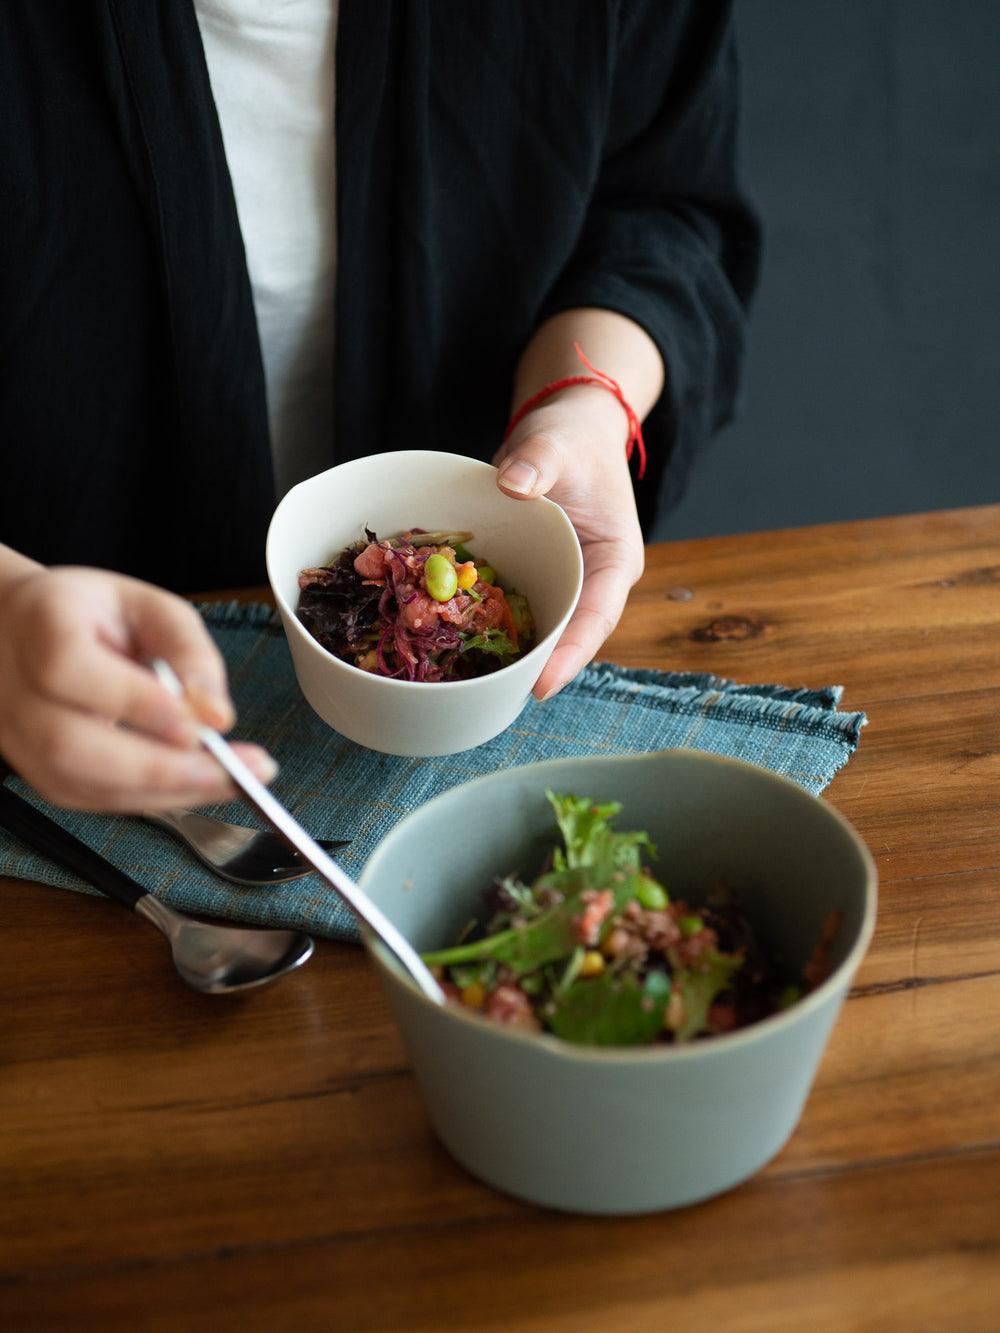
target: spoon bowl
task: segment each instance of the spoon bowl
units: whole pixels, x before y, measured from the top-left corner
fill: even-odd
[[[147,894],[134,909],[158,928],[169,941],[175,967],[182,979],[195,990],[207,993],[225,993],[257,987],[276,979],[304,963],[313,952],[313,940],[305,934],[287,930],[235,928],[199,922],[175,911]]]
[[[313,868],[287,840],[270,830],[258,830],[227,822],[186,809],[169,809],[165,811],[145,811],[142,816],[145,821],[173,835],[187,846],[201,862],[223,879],[245,886],[262,886],[287,882],[314,872]],[[348,841],[317,839],[317,844],[329,854],[348,845]]]
[[[47,815],[0,783],[0,825],[88,882],[105,894],[126,906],[158,928],[169,941],[177,974],[193,989],[206,993],[227,993],[269,983],[306,961],[314,949],[310,936],[289,930],[238,928],[199,922],[168,907],[142,886]]]

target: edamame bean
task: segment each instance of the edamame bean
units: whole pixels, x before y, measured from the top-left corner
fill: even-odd
[[[664,888],[657,882],[645,876],[641,880],[638,887],[638,896],[641,906],[649,910],[665,910],[669,903],[669,898]]]
[[[436,552],[427,558],[425,569],[425,581],[428,594],[437,602],[446,602],[454,596],[458,585],[458,579],[455,567],[443,554]]]

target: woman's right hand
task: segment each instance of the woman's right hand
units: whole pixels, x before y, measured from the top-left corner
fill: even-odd
[[[232,783],[198,740],[196,721],[226,732],[235,721],[222,658],[195,608],[181,598],[138,580],[94,569],[69,567],[48,569],[0,547],[0,756],[44,798],[64,807],[123,813],[213,803],[233,796]],[[186,700],[174,699],[144,663],[155,656],[167,660],[186,687]],[[270,781],[277,771],[273,761],[259,746],[239,744],[237,750],[261,780]]]

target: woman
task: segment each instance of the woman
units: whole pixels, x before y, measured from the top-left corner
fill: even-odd
[[[679,494],[694,452],[733,411],[747,305],[756,277],[760,234],[739,173],[737,69],[729,5],[708,0],[558,0],[464,4],[456,0],[175,0],[12,0],[0,13],[0,469],[0,754],[47,798],[66,805],[121,811],[214,801],[228,792],[185,716],[140,663],[155,652],[174,663],[201,718],[224,730],[233,720],[222,668],[198,618],[173,593],[263,582],[263,539],[276,494],[300,476],[362,453],[414,446],[464,452],[498,463],[498,485],[523,500],[546,494],[566,508],[584,546],[586,582],[578,610],[535,689],[548,697],[593,657],[612,629],[642,568],[642,535]],[[579,355],[616,385],[561,382],[590,373]],[[264,777],[274,768],[251,746],[243,751]]]

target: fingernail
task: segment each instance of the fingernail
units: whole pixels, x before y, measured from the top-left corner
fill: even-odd
[[[499,468],[498,479],[502,482],[505,489],[521,494],[531,494],[538,482],[539,474],[535,468],[522,460],[515,459]]]
[[[556,695],[563,689],[566,682],[562,682],[550,688],[546,693],[542,695],[538,702],[543,703],[547,701]]]
[[[231,701],[222,696],[205,681],[195,678],[186,680],[185,685],[185,692],[191,704],[202,719],[217,730],[225,732],[231,729],[235,722],[235,711]]]
[[[272,782],[279,773],[279,765],[273,757],[264,751],[255,766],[257,775],[260,781],[266,785]]]

